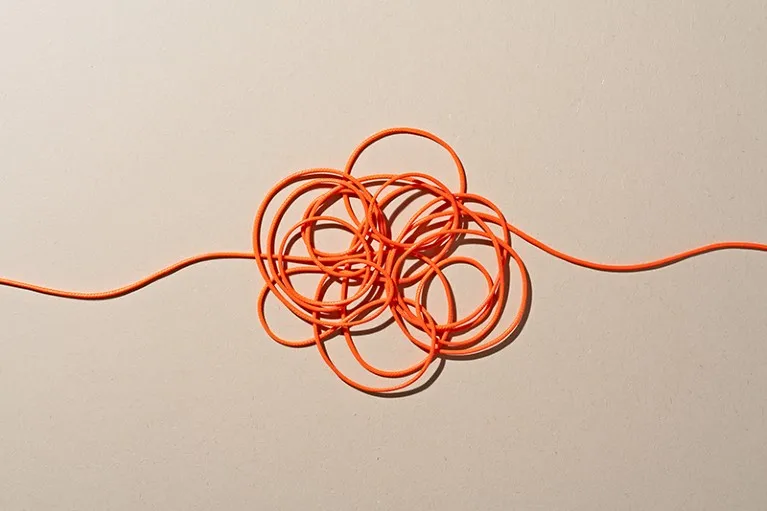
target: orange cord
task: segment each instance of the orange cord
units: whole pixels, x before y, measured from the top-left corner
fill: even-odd
[[[127,286],[104,292],[84,293],[61,290],[0,278],[0,284],[58,297],[85,300],[104,300],[126,295],[198,262],[220,259],[254,259],[265,282],[258,299],[258,318],[269,337],[288,347],[316,346],[325,362],[340,379],[356,389],[370,393],[388,393],[407,388],[424,375],[432,362],[440,357],[459,357],[479,354],[499,345],[521,326],[529,298],[529,277],[523,260],[512,247],[511,234],[564,261],[591,269],[610,272],[635,272],[659,268],[699,254],[726,249],[767,250],[767,244],[747,242],[713,243],[650,262],[617,265],[591,262],[558,251],[507,222],[499,208],[484,197],[468,193],[465,170],[457,154],[445,141],[426,131],[403,127],[384,130],[363,141],[352,153],[343,171],[326,168],[309,169],[286,177],[270,190],[258,209],[253,226],[253,252],[221,252],[201,254],[179,262]],[[352,176],[353,167],[364,150],[379,140],[395,134],[415,135],[431,140],[446,149],[456,165],[460,189],[455,193],[434,177],[420,173],[370,175],[359,178]],[[425,353],[421,361],[400,370],[383,370],[372,365],[363,358],[354,341],[353,328],[369,323],[388,310],[406,338]],[[456,318],[452,288],[442,269],[453,264],[466,264],[478,270],[487,282],[488,293],[480,305],[463,318]],[[393,384],[374,387],[359,382],[344,374],[330,358],[324,342],[337,334],[342,334],[353,356],[364,369],[379,377],[400,380]],[[301,340],[283,339],[270,328],[265,315],[265,300],[270,293],[313,330],[311,335]],[[393,233],[391,223],[383,209],[397,198],[413,190],[432,198],[415,212],[398,233]],[[494,276],[476,259],[455,255],[458,241],[468,236],[482,238],[494,248],[497,269]],[[345,251],[334,253],[323,252],[314,245],[317,224],[331,224],[352,234],[352,241]],[[520,275],[520,297],[516,314],[500,333],[490,336],[499,323],[506,302],[509,266],[512,259]],[[425,308],[425,289],[436,277],[445,289],[447,321],[439,324]],[[316,194],[299,221],[277,240],[277,232],[289,207],[308,192]],[[320,280],[312,297],[297,292],[290,278],[302,274],[317,274]],[[267,207],[281,191],[291,190],[264,228]],[[349,218],[344,219],[324,213],[330,206],[342,200]],[[305,256],[290,255],[290,247],[300,238],[309,254]],[[363,209],[361,217],[354,211],[353,200]],[[405,290],[415,286],[414,297],[405,297]],[[325,299],[332,287],[338,288],[332,299]],[[500,227],[500,237],[490,226]]]

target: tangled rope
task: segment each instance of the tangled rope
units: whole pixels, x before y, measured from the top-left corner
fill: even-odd
[[[356,148],[342,171],[328,168],[309,169],[286,177],[269,191],[257,211],[253,228],[253,252],[219,252],[202,254],[177,263],[132,284],[111,291],[88,293],[64,291],[2,278],[0,284],[59,297],[99,301],[128,294],[194,263],[216,259],[254,259],[265,282],[258,299],[258,317],[266,333],[278,343],[292,347],[316,346],[323,360],[342,381],[367,393],[391,393],[407,388],[421,378],[435,360],[446,357],[457,358],[477,355],[498,346],[518,329],[524,320],[529,298],[529,278],[524,262],[512,247],[512,234],[562,260],[591,269],[614,272],[636,272],[661,267],[695,255],[722,249],[743,249],[767,251],[767,245],[748,242],[714,243],[650,262],[625,265],[595,263],[562,253],[508,223],[499,208],[486,198],[467,192],[466,172],[457,154],[445,141],[427,131],[411,128],[392,128],[372,135]],[[381,174],[357,177],[351,174],[362,152],[379,140],[398,133],[426,138],[442,146],[451,155],[460,181],[456,192],[435,178],[425,173]],[[373,321],[389,313],[405,337],[424,354],[422,360],[400,370],[384,370],[373,365],[361,356],[354,339],[354,328]],[[479,271],[487,284],[487,295],[473,311],[458,319],[453,290],[443,270],[449,265],[467,265]],[[379,378],[398,380],[390,385],[369,386],[345,374],[332,360],[325,345],[331,337],[342,335],[353,357],[366,370]],[[305,340],[285,339],[273,331],[266,318],[265,305],[268,294],[275,297],[310,329]],[[391,216],[385,212],[413,191],[428,199],[395,233]],[[462,239],[480,239],[495,250],[495,268],[488,269],[476,259],[456,254]],[[348,248],[339,252],[324,252],[315,245],[321,227],[329,226],[345,231],[352,236]],[[441,323],[426,309],[425,291],[433,280],[442,284],[447,303],[447,319]],[[517,268],[520,291],[516,313],[507,325],[499,325],[509,290],[511,260]],[[287,212],[300,198],[311,199],[299,221],[279,235]],[[319,280],[311,297],[299,292],[293,283],[299,275],[314,275]],[[280,193],[288,193],[268,223],[265,218],[269,207]],[[329,213],[330,208],[343,204],[345,219]],[[307,255],[292,254],[295,244],[302,243]]]
[[[381,132],[365,140],[351,155],[343,171],[328,169],[313,169],[297,173],[281,181],[267,194],[256,216],[253,233],[253,246],[257,264],[266,283],[259,298],[259,317],[267,333],[277,342],[294,347],[316,344],[326,364],[346,383],[366,392],[391,392],[405,388],[420,378],[439,354],[461,356],[479,353],[500,343],[521,323],[528,294],[527,274],[523,261],[512,247],[507,223],[500,210],[485,198],[467,193],[465,170],[458,156],[448,144],[434,135],[421,130],[401,128]],[[455,193],[434,177],[422,173],[380,174],[356,178],[352,174],[355,163],[365,149],[382,138],[403,133],[425,137],[441,145],[450,153],[458,172],[459,190]],[[393,371],[376,368],[362,357],[355,343],[352,328],[372,321],[386,312],[391,315],[405,337],[425,354],[420,361],[404,369]],[[487,282],[487,295],[480,305],[465,317],[456,318],[453,290],[443,271],[447,265],[466,264],[478,269]],[[345,375],[329,357],[324,340],[341,332],[353,356],[362,367],[379,377],[404,379],[396,384],[378,387],[367,386]],[[312,327],[312,336],[296,341],[283,339],[271,330],[264,314],[264,300],[271,293],[294,314]],[[507,275],[510,258],[514,259],[523,278],[518,312],[512,322],[501,332],[487,339],[499,320],[505,304]],[[493,245],[497,264],[493,275],[476,259],[453,254],[457,241],[467,236],[483,238]],[[408,192],[419,192],[429,200],[415,212],[398,232],[393,232],[392,221],[384,210]],[[316,228],[320,223],[333,225],[352,234],[352,241],[345,251],[334,253],[321,252],[315,247]],[[435,277],[443,285],[447,302],[447,321],[439,324],[425,306],[424,289]],[[310,193],[315,194],[300,221],[288,229],[278,242],[275,235],[286,211],[298,198]],[[302,273],[321,274],[313,296],[302,295],[292,286],[291,277]],[[264,237],[264,214],[275,195],[289,187],[296,187],[277,209]],[[308,256],[293,256],[287,251],[288,241],[294,233],[300,236]],[[343,202],[347,218],[328,215],[325,211],[338,202]],[[502,236],[496,235],[489,224],[501,227]],[[352,206],[353,199],[363,211],[356,214]],[[414,298],[406,297],[406,290],[414,287]],[[407,266],[418,268],[408,275]],[[471,206],[483,206],[491,214]]]

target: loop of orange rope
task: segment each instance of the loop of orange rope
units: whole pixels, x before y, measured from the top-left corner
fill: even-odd
[[[350,156],[343,170],[320,168],[298,172],[282,180],[267,193],[256,214],[252,233],[253,253],[225,252],[203,254],[180,262],[125,287],[95,294],[64,291],[2,278],[0,284],[59,297],[89,300],[109,299],[128,294],[194,263],[216,259],[254,259],[265,282],[258,299],[258,317],[266,333],[278,343],[292,347],[316,346],[323,360],[342,381],[357,389],[371,393],[388,393],[405,389],[421,378],[436,359],[443,357],[459,358],[479,354],[499,345],[522,325],[529,296],[529,279],[524,262],[512,247],[511,234],[569,263],[601,271],[620,272],[643,271],[671,264],[695,255],[722,249],[743,249],[767,251],[767,245],[749,242],[714,243],[650,262],[624,265],[601,264],[570,256],[547,245],[507,222],[499,208],[486,198],[467,192],[466,173],[458,155],[446,142],[429,132],[412,128],[394,128],[378,132],[361,143]],[[360,155],[375,142],[396,134],[420,136],[441,145],[453,159],[458,175],[458,191],[453,191],[431,175],[416,172],[355,177],[351,174]],[[404,337],[423,353],[423,358],[410,366],[395,370],[377,368],[362,357],[354,340],[354,328],[370,323],[388,312]],[[477,269],[487,283],[487,295],[473,311],[463,317],[456,318],[453,290],[442,269],[459,263]],[[331,359],[325,343],[335,335],[343,335],[349,350],[360,366],[376,377],[396,382],[374,386],[357,381],[343,372]],[[265,301],[271,294],[309,327],[305,339],[286,339],[275,333],[265,315]],[[396,233],[386,208],[410,191],[429,198]],[[475,259],[456,254],[460,241],[468,237],[483,239],[495,252],[495,268],[489,269]],[[338,253],[323,252],[316,245],[320,225],[330,225],[348,232],[352,238],[348,248]],[[436,279],[443,286],[447,304],[447,319],[440,324],[425,306],[425,289]],[[508,294],[511,260],[516,264],[520,291],[516,313],[507,325],[499,325]],[[279,236],[278,232],[290,207],[303,198],[311,198],[299,221]],[[302,295],[293,284],[298,275],[319,276],[317,287],[311,296]],[[265,219],[268,207],[282,191],[288,193],[269,220]],[[336,203],[343,203],[345,219],[327,212]],[[292,246],[302,241],[306,255],[291,254]],[[353,210],[356,202],[361,212]]]

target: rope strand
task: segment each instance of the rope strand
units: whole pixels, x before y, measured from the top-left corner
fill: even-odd
[[[480,195],[468,193],[465,170],[456,152],[442,139],[424,130],[402,127],[380,131],[362,142],[350,156],[343,170],[321,168],[305,170],[286,177],[269,191],[257,211],[252,232],[253,252],[212,252],[190,257],[123,287],[101,292],[74,292],[0,278],[0,285],[62,298],[82,300],[104,300],[125,296],[187,267],[206,261],[225,259],[254,259],[265,283],[258,298],[258,317],[266,333],[278,343],[292,347],[316,346],[324,362],[342,381],[361,391],[378,394],[397,392],[416,383],[427,371],[431,363],[442,356],[453,358],[474,356],[498,346],[522,325],[529,298],[529,277],[524,262],[512,246],[512,234],[552,256],[581,267],[608,272],[637,272],[660,268],[697,255],[728,249],[767,251],[767,244],[748,242],[725,242],[709,244],[656,260],[632,264],[604,264],[571,256],[546,244],[509,223],[496,205]],[[422,137],[441,145],[451,156],[459,178],[459,190],[453,191],[433,176],[416,172],[353,177],[351,172],[363,151],[382,138],[400,134]],[[364,359],[355,345],[354,328],[371,322],[388,311],[404,337],[424,353],[422,360],[396,371],[377,368]],[[487,296],[472,312],[458,319],[451,285],[442,270],[448,265],[467,265],[479,270],[487,284]],[[382,379],[396,382],[374,386],[357,381],[344,373],[330,357],[325,345],[329,338],[341,334],[355,359],[365,370]],[[265,312],[265,301],[269,294],[276,298],[309,328],[305,339],[284,339],[270,328]],[[395,233],[385,209],[398,198],[413,190],[431,198]],[[317,226],[330,224],[351,234],[352,240],[345,251],[330,253],[316,248]],[[447,304],[447,321],[440,323],[430,314],[425,305],[425,289],[435,278],[444,287]],[[495,253],[495,268],[491,272],[476,259],[456,254],[468,236],[491,246]],[[520,292],[516,315],[505,325],[499,325],[508,295],[509,271],[514,266],[518,272]],[[300,220],[278,239],[278,231],[288,210],[299,198],[313,197]],[[299,275],[319,275],[319,282],[312,296],[303,295],[293,286],[293,278]],[[289,193],[269,221],[265,218],[268,207],[283,190]],[[346,219],[328,214],[328,209],[336,203],[344,204]],[[301,256],[289,253],[296,239],[302,241],[307,255]],[[362,216],[354,212],[352,201],[361,205]]]

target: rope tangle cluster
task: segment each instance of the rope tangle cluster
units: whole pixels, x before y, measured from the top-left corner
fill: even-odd
[[[259,318],[266,332],[277,342],[294,348],[316,344],[324,361],[343,381],[360,390],[377,393],[397,391],[415,383],[440,354],[457,357],[476,354],[502,342],[521,323],[528,294],[527,274],[523,261],[511,246],[510,234],[504,216],[496,206],[483,197],[467,193],[465,169],[455,151],[445,142],[431,133],[411,128],[400,128],[380,132],[364,141],[352,154],[344,170],[312,169],[293,174],[276,185],[265,198],[256,216],[253,233],[253,246],[257,264],[266,283],[259,297]],[[450,153],[458,172],[459,190],[454,191],[432,176],[416,172],[353,177],[352,170],[361,153],[376,141],[391,135],[404,133],[424,137],[437,143]],[[419,362],[399,370],[379,369],[363,358],[354,341],[353,329],[374,320],[386,312],[391,315],[405,337],[425,354]],[[487,294],[482,303],[464,317],[456,318],[453,289],[443,270],[447,265],[470,265],[482,274],[487,284]],[[401,379],[398,383],[376,387],[365,385],[343,373],[331,359],[325,345],[325,339],[342,333],[353,356],[364,369],[379,377]],[[264,314],[265,298],[273,294],[296,316],[311,326],[312,335],[302,340],[287,340],[273,332]],[[507,275],[511,258],[515,261],[521,275],[521,296],[517,314],[505,329],[490,338],[504,310],[507,293]],[[495,252],[497,267],[489,270],[474,258],[457,255],[458,242],[468,236],[488,240]],[[346,250],[334,254],[316,249],[317,225],[330,225],[351,233],[351,242]],[[392,219],[387,213],[398,200],[413,192],[427,196],[427,202],[417,210],[397,232],[393,232]],[[426,308],[424,290],[435,279],[443,285],[447,302],[447,320],[440,324]],[[290,206],[307,194],[313,195],[300,220],[278,239],[277,230]],[[295,289],[290,278],[300,274],[318,274],[320,278],[313,296],[305,296]],[[277,194],[287,189],[291,190],[265,230],[264,215]],[[308,256],[296,256],[289,253],[291,237],[301,238]],[[345,218],[330,215],[325,211],[342,202],[346,211]],[[503,235],[497,236],[489,225],[499,227]],[[352,202],[356,203],[361,211],[355,212]],[[414,288],[412,298],[405,295]]]
[[[74,292],[0,277],[0,285],[58,297],[82,300],[106,300],[126,295],[193,264],[216,259],[254,259],[266,283],[258,298],[258,317],[268,335],[281,344],[292,347],[316,346],[326,364],[346,383],[361,391],[379,394],[400,391],[420,380],[435,359],[474,356],[496,347],[520,328],[529,302],[529,278],[523,261],[511,245],[512,234],[549,254],[574,265],[605,272],[635,272],[656,269],[700,254],[727,249],[767,251],[767,244],[738,241],[713,243],[651,261],[632,264],[605,264],[574,257],[549,246],[508,222],[498,207],[484,197],[467,192],[466,173],[457,153],[443,140],[427,131],[411,128],[391,128],[372,135],[355,149],[343,170],[319,168],[298,172],[280,181],[267,195],[256,213],[253,230],[253,252],[210,252],[187,258],[128,285],[103,292]],[[460,181],[456,192],[426,173],[379,174],[357,177],[351,174],[360,155],[375,142],[398,133],[426,138],[442,146],[452,158]],[[378,368],[363,358],[354,341],[354,331],[388,313],[406,338],[422,352],[423,359],[398,371]],[[449,265],[467,265],[479,271],[487,285],[487,295],[473,311],[458,318],[452,288],[443,270]],[[329,356],[325,343],[333,336],[343,336],[352,355],[365,370],[391,384],[370,387],[343,373]],[[298,340],[283,339],[268,324],[264,305],[271,294],[307,326],[307,338]],[[352,239],[345,250],[333,253],[317,249],[316,239],[327,226],[346,231]],[[476,259],[460,255],[458,249],[467,237],[493,247],[496,267],[488,269]],[[427,198],[400,229],[393,229],[393,206],[412,192]],[[520,292],[518,309],[508,325],[499,324],[506,305],[512,260],[518,270]],[[429,284],[439,281],[447,301],[447,317],[441,323],[427,310],[425,297]],[[301,199],[310,199],[300,220],[280,235],[287,211]],[[319,282],[310,297],[296,290],[295,279],[301,275],[314,275]],[[280,193],[288,193],[267,223],[267,210]],[[292,248],[302,242],[306,255],[292,254]],[[344,219],[329,212],[341,205],[345,211]]]

